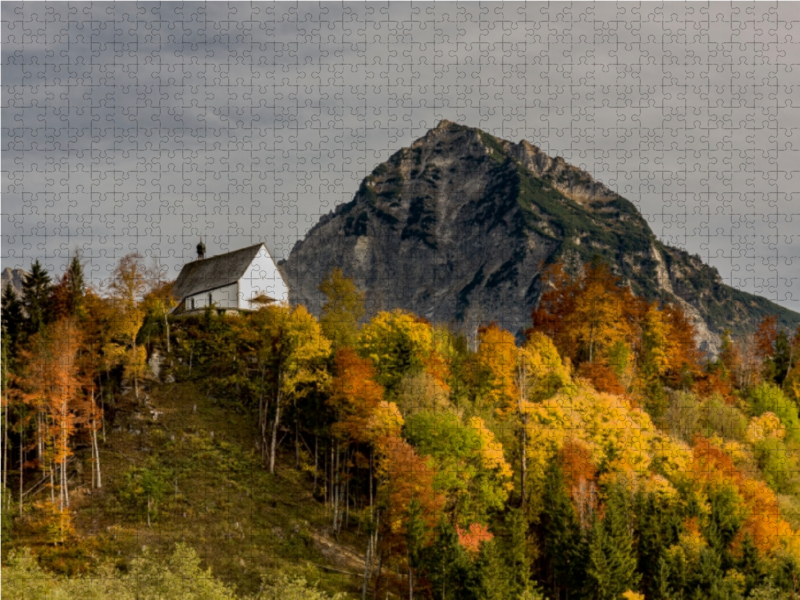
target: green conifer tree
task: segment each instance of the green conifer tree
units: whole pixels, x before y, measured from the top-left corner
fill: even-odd
[[[474,595],[481,600],[504,600],[508,598],[516,598],[520,595],[514,591],[514,575],[507,561],[508,557],[504,557],[497,538],[482,544],[478,565],[478,585]]]
[[[22,303],[28,315],[27,331],[32,334],[40,331],[49,320],[49,302],[52,286],[50,277],[37,259],[32,265],[31,272],[23,279],[23,298]]]
[[[437,528],[435,541],[419,553],[419,561],[420,571],[424,573],[426,579],[430,584],[430,594],[436,600],[470,600],[479,598],[478,592],[481,588],[478,581],[479,571],[475,563],[471,561],[466,551],[459,541],[457,533],[453,525],[443,518]],[[502,570],[498,569],[495,573],[499,574]],[[497,560],[494,564],[499,567]]]
[[[746,535],[741,543],[741,555],[736,565],[736,569],[745,576],[746,593],[749,594],[753,589],[762,585],[766,579],[766,571],[764,562],[750,535]]]
[[[562,597],[569,597],[578,592],[583,588],[587,561],[587,541],[582,533],[578,519],[571,501],[567,494],[562,470],[556,461],[552,461],[546,473],[543,497],[543,510],[541,518],[542,534],[544,545],[544,561],[542,578],[550,583],[556,600]]]
[[[592,533],[589,551],[589,564],[587,570],[587,597],[597,600],[618,600],[625,591],[637,589],[641,578],[640,574],[636,571],[636,556],[631,535],[628,529],[626,504],[623,493],[619,488],[613,488],[610,492],[605,508],[605,516],[601,519],[596,520]]]
[[[81,318],[84,314],[84,301],[86,290],[83,269],[80,258],[77,254],[72,260],[66,274],[66,282],[68,303],[68,307],[71,315]]]
[[[16,344],[23,332],[25,327],[25,318],[22,309],[22,305],[13,288],[9,281],[4,289],[2,297],[2,326],[8,336],[8,342],[12,347]]]
[[[512,507],[506,515],[506,542],[504,550],[504,554],[511,570],[512,578],[512,591],[513,597],[517,597],[531,587],[531,563],[527,549],[527,534],[528,525],[522,511]]]
[[[790,341],[786,331],[782,330],[778,334],[775,341],[775,354],[771,358],[773,365],[774,381],[780,388],[786,378],[791,366],[791,357],[792,351]]]
[[[683,517],[681,508],[674,503],[660,500],[656,495],[640,492],[636,497],[634,505],[636,546],[638,558],[638,570],[642,576],[642,588],[646,597],[667,598],[669,568],[664,556],[666,549],[678,542]]]

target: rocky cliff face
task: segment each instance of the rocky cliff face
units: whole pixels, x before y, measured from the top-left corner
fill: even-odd
[[[685,252],[660,244],[635,206],[563,159],[550,157],[526,141],[515,144],[474,129],[443,121],[438,126],[376,168],[362,183],[353,200],[323,217],[295,247],[281,267],[289,285],[292,303],[303,303],[318,315],[324,300],[317,285],[337,265],[367,293],[367,318],[378,311],[404,307],[435,322],[449,322],[473,335],[479,324],[496,321],[515,333],[529,326],[531,309],[538,302],[542,289],[540,273],[545,263],[560,259],[576,268],[599,253],[637,294],[680,302],[698,324],[700,341],[714,353],[724,326],[739,332],[752,328],[763,314],[779,314],[786,325],[800,321],[800,316],[770,302],[723,285],[718,272]]]
[[[14,292],[16,293],[18,298],[21,298],[22,294],[22,285],[25,277],[28,273],[21,269],[13,269],[7,266],[0,275],[0,292],[4,291],[8,283],[10,283]]]

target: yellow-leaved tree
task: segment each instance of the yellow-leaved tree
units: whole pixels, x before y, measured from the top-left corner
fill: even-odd
[[[137,336],[146,314],[142,299],[148,287],[149,275],[142,258],[138,253],[132,253],[121,258],[115,270],[109,287],[111,292],[114,309],[114,315],[111,325],[113,333],[111,335],[112,341],[103,347],[103,353],[108,365],[122,364],[124,368],[123,375],[124,379],[132,383],[136,399],[139,400],[139,381],[147,372],[146,349],[137,343]]]
[[[380,312],[367,324],[362,329],[357,345],[357,349],[360,355],[371,360],[376,370],[376,381],[390,393],[394,392],[402,379],[406,376],[421,372],[434,351],[434,332],[430,324],[408,312],[398,309],[391,312]]]
[[[627,486],[637,481],[647,483],[659,475],[652,470],[653,465],[658,465],[658,471],[670,480],[681,475],[691,463],[691,453],[688,446],[656,428],[647,413],[620,396],[598,392],[588,387],[567,387],[551,398],[528,405],[528,441],[527,453],[530,460],[531,477],[543,482],[547,465],[569,440],[580,442],[588,451],[593,465],[606,473],[605,477],[615,479],[622,475]],[[661,484],[654,480],[651,485]]]
[[[326,295],[327,300],[323,306],[320,318],[320,324],[325,335],[331,342],[334,349],[343,346],[354,346],[359,332],[359,320],[365,315],[364,294],[356,286],[352,279],[345,277],[339,267],[333,269],[329,275],[320,285],[318,289]]]
[[[282,415],[287,403],[296,402],[315,391],[326,389],[331,379],[324,364],[331,351],[331,342],[324,336],[319,323],[302,304],[293,309],[283,304],[273,304],[259,309],[252,319],[262,338],[265,359],[273,378],[273,405],[270,431],[268,464],[270,473],[274,474],[278,433]],[[268,415],[269,407],[264,407],[264,413]]]
[[[493,323],[479,330],[478,363],[485,373],[483,403],[488,403],[495,411],[500,420],[510,423],[517,434],[519,445],[517,451],[520,467],[520,484],[521,506],[525,508],[527,484],[527,445],[529,404],[545,399],[571,383],[569,369],[562,361],[551,339],[542,333],[533,332],[521,347],[517,347],[512,334]]]
[[[585,275],[575,298],[574,310],[567,318],[569,322],[568,329],[587,355],[589,363],[593,363],[597,357],[616,343],[623,343],[631,337],[630,322],[624,318],[626,311],[626,300],[629,296],[629,290],[620,289],[617,284],[618,280],[611,272],[608,266],[596,259],[587,265]]]

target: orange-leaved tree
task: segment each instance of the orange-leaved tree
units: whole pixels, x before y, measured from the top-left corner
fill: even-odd
[[[579,346],[582,355],[592,362],[616,342],[626,342],[631,336],[630,323],[624,318],[625,310],[627,304],[626,299],[630,294],[630,290],[618,286],[619,280],[611,272],[610,268],[604,263],[598,260],[594,260],[585,267],[585,273],[575,299],[575,309],[567,320]]]
[[[429,461],[419,455],[411,445],[400,437],[393,436],[386,440],[385,455],[380,462],[379,471],[382,479],[381,494],[384,518],[381,524],[384,539],[387,543],[389,550],[399,556],[404,556],[408,564],[409,591],[413,587],[412,556],[431,541],[432,532],[441,515],[445,500],[444,495],[437,495],[434,490],[434,471],[429,465]]]
[[[587,360],[592,363],[603,357],[603,353],[618,342],[630,342],[634,332],[632,320],[637,317],[638,305],[629,288],[620,286],[620,281],[598,257],[584,265],[582,274],[571,276],[566,272],[562,263],[556,263],[545,270],[544,277],[547,286],[536,309],[532,311],[533,330],[543,332],[553,340],[561,355],[569,358],[575,364]]]
[[[381,457],[385,455],[387,439],[392,436],[399,436],[403,421],[398,410],[394,403],[383,401],[384,391],[382,386],[375,381],[376,376],[374,368],[369,360],[361,358],[350,347],[342,346],[336,351],[335,364],[335,375],[331,384],[331,395],[327,403],[334,408],[336,419],[332,429],[336,440],[335,456],[338,460],[340,442],[344,442],[346,457],[353,454],[347,447],[351,444],[360,444],[369,445],[370,456],[367,465],[369,469],[368,483],[370,507],[373,505],[373,470],[375,451]],[[341,493],[342,472],[339,468],[334,474],[333,497],[333,525],[336,532],[341,524],[341,512],[339,504]],[[336,461],[344,469],[350,460]]]
[[[62,319],[33,335],[29,349],[23,353],[23,369],[18,381],[18,394],[21,401],[31,407],[35,416],[36,442],[38,465],[49,475],[50,491],[50,503],[45,511],[49,516],[47,525],[56,535],[57,541],[64,541],[70,530],[68,472],[68,462],[73,453],[73,439],[81,422],[86,420],[91,410],[83,389],[84,383],[80,368],[80,349],[82,341],[82,332],[72,320]]]
[[[693,377],[697,376],[700,370],[700,353],[698,349],[696,339],[697,331],[694,324],[682,307],[674,303],[668,303],[662,309],[667,327],[667,366],[666,375],[667,379],[677,386],[686,387],[690,384]]]
[[[762,553],[772,554],[797,535],[781,515],[775,494],[765,482],[749,477],[741,470],[735,466],[730,456],[707,439],[699,436],[695,440],[693,451],[694,460],[690,475],[695,481],[700,482],[707,494],[728,485],[733,487],[742,500],[744,512],[742,527],[732,541],[734,546],[740,543],[746,535],[750,536],[754,544]]]
[[[576,354],[575,338],[568,329],[567,317],[573,314],[575,310],[575,301],[580,285],[580,278],[573,278],[566,272],[563,262],[558,261],[544,268],[541,278],[545,287],[538,304],[532,311],[532,317],[533,329],[542,332],[553,340],[562,355],[573,358]]]

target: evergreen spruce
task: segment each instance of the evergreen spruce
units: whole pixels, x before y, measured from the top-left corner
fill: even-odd
[[[511,586],[513,597],[518,597],[531,587],[531,562],[528,556],[527,547],[527,523],[521,510],[512,507],[506,516],[507,542],[503,551],[511,571],[512,581]]]
[[[650,588],[650,597],[656,600],[669,600],[674,597],[670,583],[670,569],[668,561],[663,555],[659,560],[656,566],[657,567]]]
[[[773,364],[774,380],[779,387],[782,386],[791,366],[791,353],[792,355],[791,345],[788,337],[786,331],[782,330],[778,333],[775,343],[775,353],[772,359]]]
[[[28,314],[27,332],[31,334],[38,332],[46,325],[49,319],[49,312],[50,296],[52,288],[51,279],[49,275],[37,260],[32,264],[31,271],[23,280],[22,303]]]
[[[503,600],[507,598],[517,598],[520,594],[515,588],[514,574],[507,560],[510,557],[504,557],[497,538],[482,544],[480,558],[478,563],[479,583],[475,596],[481,600]]]
[[[556,461],[552,461],[547,470],[544,489],[542,521],[542,533],[545,550],[545,561],[543,579],[549,582],[556,600],[562,597],[569,597],[583,588],[587,559],[587,546],[575,511],[567,492],[561,468]]]
[[[587,596],[597,600],[618,600],[625,591],[637,589],[641,576],[636,570],[636,557],[631,536],[628,529],[626,511],[626,505],[622,491],[614,487],[610,492],[606,505],[604,518],[596,520],[593,528],[589,552],[589,565],[587,571]]]
[[[66,275],[68,306],[71,315],[81,318],[84,313],[84,301],[86,290],[83,269],[79,256],[74,256],[67,271]]]
[[[741,545],[741,555],[737,564],[736,569],[745,576],[746,588],[746,593],[750,593],[755,588],[759,587],[765,582],[766,576],[766,571],[764,563],[749,533],[743,539]]]
[[[454,526],[443,519],[438,526],[434,543],[421,551],[419,562],[421,572],[429,583],[431,596],[436,600],[470,600],[479,598],[480,585],[478,579],[478,568],[470,559],[460,542]],[[492,576],[502,577],[502,568],[497,557],[492,566]]]
[[[10,282],[8,282],[4,290],[2,296],[2,326],[8,336],[8,342],[13,347],[19,339],[23,332],[25,327],[25,319],[22,308],[22,304],[18,298]]]
[[[655,495],[642,492],[636,495],[635,505],[636,525],[636,547],[638,558],[638,570],[642,576],[642,589],[647,597],[661,598],[665,574],[670,571],[664,559],[664,551],[677,542],[682,528],[682,515],[680,510],[674,503],[661,501]]]
[[[732,566],[733,561],[730,551],[730,545],[743,524],[744,518],[740,504],[741,500],[737,493],[730,487],[723,487],[710,496],[711,512],[708,522],[708,526],[705,532],[705,537],[720,559],[722,569],[726,570]]]

